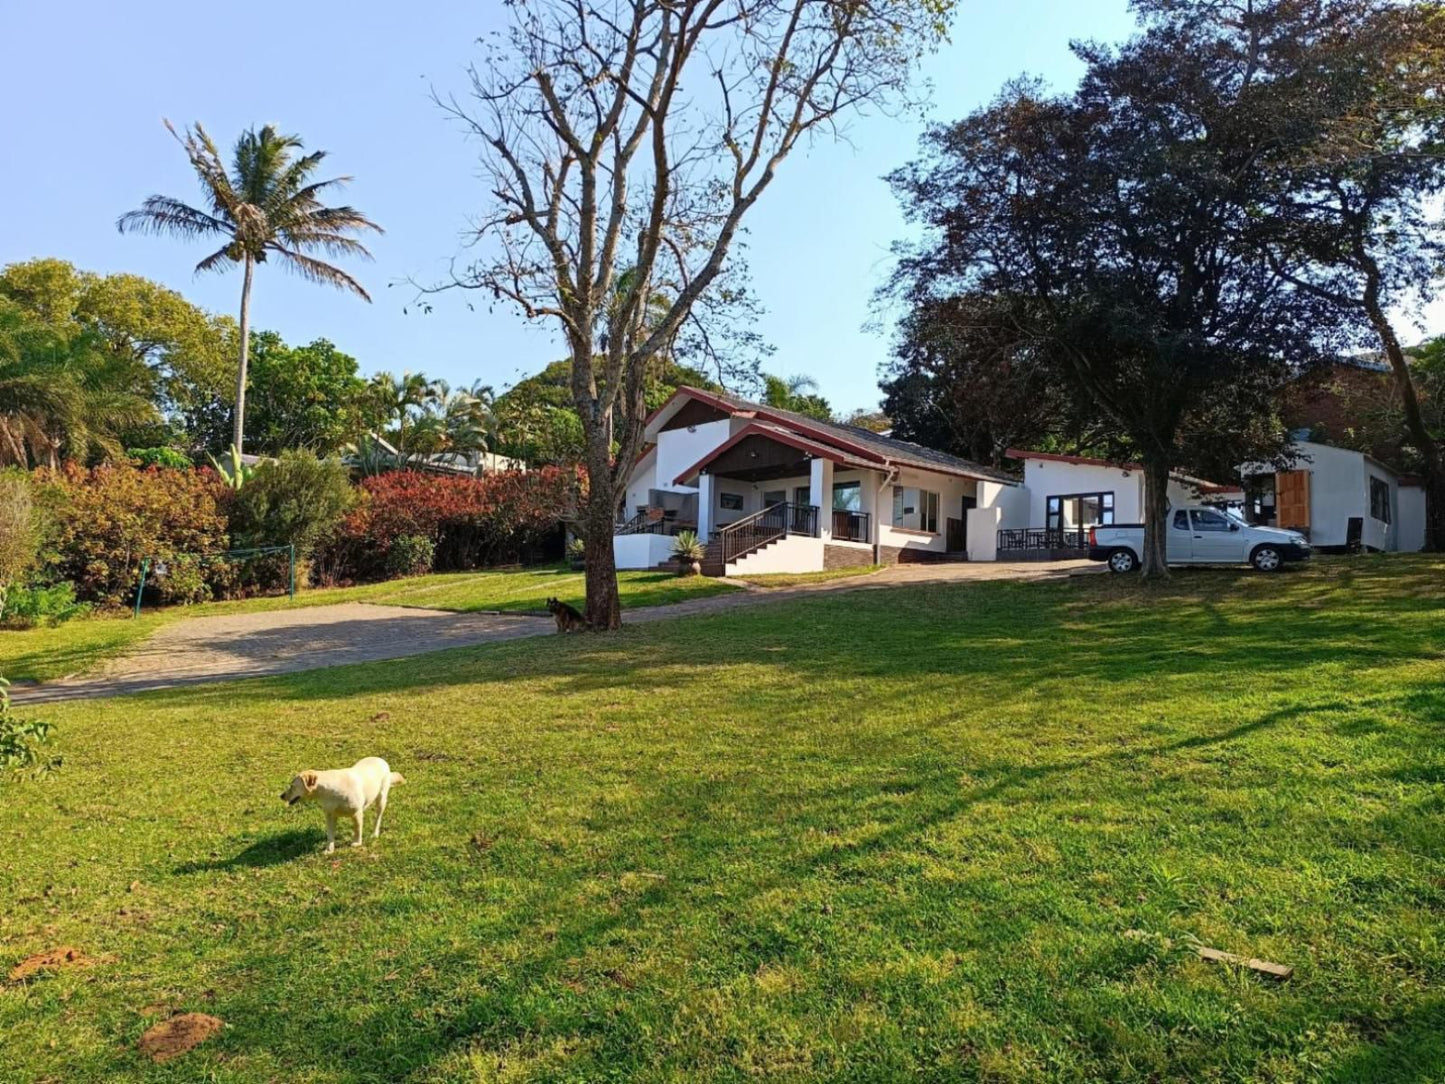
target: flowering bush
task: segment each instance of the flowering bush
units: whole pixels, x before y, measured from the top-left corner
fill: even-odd
[[[88,469],[71,464],[55,472],[40,472],[40,482],[50,493],[55,523],[48,558],[50,578],[74,582],[78,598],[102,605],[121,605],[132,600],[141,563],[146,557],[164,571],[154,579],[154,588],[162,602],[192,602],[211,597],[210,567],[199,555],[224,551],[229,544],[224,506],[227,490],[211,470],[192,471],[121,464]]]
[[[388,560],[389,551],[402,539],[427,539],[434,548],[433,567],[439,571],[460,570],[536,558],[551,539],[560,539],[559,523],[574,499],[577,475],[557,467],[531,472],[497,472],[478,478],[395,471],[363,479],[360,486],[367,498],[348,516],[322,563],[332,579],[375,578],[397,564]]]

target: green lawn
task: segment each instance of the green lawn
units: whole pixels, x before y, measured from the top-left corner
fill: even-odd
[[[294,601],[282,596],[143,611],[141,618],[133,621],[129,614],[104,614],[51,628],[0,631],[0,675],[14,681],[46,681],[89,670],[102,660],[138,642],[164,623],[183,618],[360,601],[466,612],[485,610],[541,610],[549,597],[556,596],[581,608],[585,599],[584,575],[556,565],[522,570],[437,574],[343,588],[301,591]],[[738,586],[718,579],[681,578],[669,572],[637,571],[619,573],[619,591],[624,609],[661,605],[733,590]]]
[[[745,581],[752,586],[764,588],[787,588],[859,577],[869,576],[881,570],[883,566],[867,565],[804,573],[783,573],[756,575],[744,577]]]
[[[1445,561],[1416,556],[1331,560],[1277,575],[1193,571],[1158,589],[1115,577],[832,593],[597,636],[554,637],[280,678],[48,708],[66,764],[52,781],[4,788],[0,821],[0,965],[61,943],[82,947],[98,963],[0,990],[0,1081],[294,1082],[1093,1081],[1427,1082],[1445,1074]],[[344,765],[365,754],[383,754],[409,781],[394,793],[380,845],[322,857],[320,812],[285,808],[276,797],[296,769]],[[141,1031],[172,1011],[207,1011],[229,1024],[213,1042],[161,1067],[134,1052]],[[1297,967],[1285,985],[1194,957],[1189,940]]]

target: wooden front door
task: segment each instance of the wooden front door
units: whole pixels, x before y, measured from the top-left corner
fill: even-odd
[[[961,552],[966,549],[965,530],[964,520],[949,517],[946,522],[946,543],[948,552]]]
[[[1277,527],[1308,531],[1310,524],[1310,472],[1306,470],[1279,471],[1275,478]]]

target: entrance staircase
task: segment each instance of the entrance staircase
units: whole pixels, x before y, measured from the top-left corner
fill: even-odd
[[[817,506],[778,503],[726,526],[715,532],[707,545],[702,567],[704,576],[724,577],[729,565],[792,535],[818,537],[818,510]]]

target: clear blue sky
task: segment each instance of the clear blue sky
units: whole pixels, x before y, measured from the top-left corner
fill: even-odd
[[[0,46],[0,99],[10,103],[0,133],[0,263],[56,255],[91,271],[131,271],[167,283],[207,309],[235,313],[241,284],[238,272],[195,278],[190,270],[204,252],[173,240],[118,235],[114,219],[153,192],[198,200],[194,175],[160,121],[201,121],[224,147],[244,126],[272,122],[332,154],[327,165],[356,178],[347,198],[388,230],[374,244],[375,264],[351,266],[374,296],[373,305],[263,267],[254,290],[254,321],[298,343],[325,336],[359,359],[363,371],[417,369],[462,384],[480,378],[502,388],[560,355],[549,327],[528,325],[518,314],[469,310],[464,293],[441,296],[432,315],[402,312],[413,296],[397,279],[438,275],[455,251],[468,214],[486,206],[472,149],[428,99],[428,87],[463,92],[476,37],[500,25],[500,0],[363,1],[347,6],[257,0],[245,5],[204,5],[163,0],[134,5],[84,1],[10,5]],[[905,229],[882,175],[913,156],[921,125],[873,116],[852,124],[850,145],[820,144],[787,162],[750,221],[749,252],[756,292],[769,311],[761,331],[777,348],[770,369],[814,375],[836,408],[877,405],[877,369],[887,352],[887,334],[864,331],[871,293],[886,273],[888,245]],[[1007,79],[1026,71],[1067,87],[1079,74],[1067,46],[1073,37],[1120,38],[1133,26],[1124,0],[962,0],[950,45],[928,65],[935,118],[951,119],[989,99]]]

